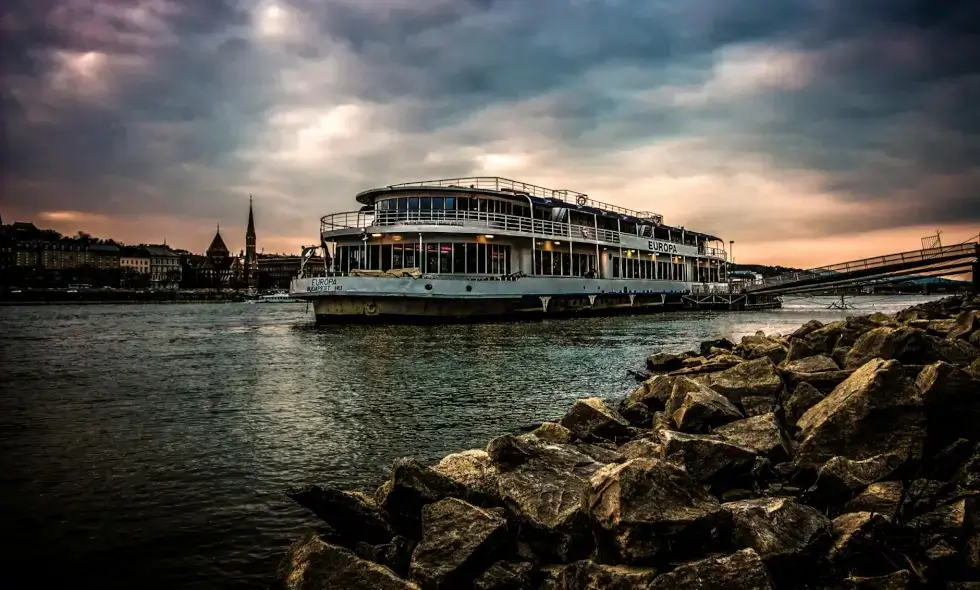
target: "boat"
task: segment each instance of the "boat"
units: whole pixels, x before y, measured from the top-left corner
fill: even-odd
[[[292,296],[286,292],[278,292],[270,294],[262,295],[252,299],[246,300],[250,303],[294,303],[301,302],[304,300]]]
[[[319,246],[304,247],[299,275],[291,281],[290,297],[312,303],[317,323],[463,321],[619,314],[712,303],[731,309],[745,303],[745,295],[730,288],[727,272],[727,255],[721,238],[665,223],[662,215],[646,211],[636,211],[590,199],[588,195],[570,190],[547,188],[499,177],[473,177],[403,183],[365,190],[355,196],[359,210],[322,216]],[[323,264],[305,264],[321,249]]]

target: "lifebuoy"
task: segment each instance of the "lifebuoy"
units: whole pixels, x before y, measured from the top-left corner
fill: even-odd
[[[366,315],[377,315],[377,308],[376,304],[372,302],[367,302],[364,307]]]

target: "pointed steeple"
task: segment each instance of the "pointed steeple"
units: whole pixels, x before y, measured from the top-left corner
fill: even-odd
[[[252,195],[249,195],[249,211],[247,227],[246,236],[255,236],[255,232],[253,212],[252,201]]]

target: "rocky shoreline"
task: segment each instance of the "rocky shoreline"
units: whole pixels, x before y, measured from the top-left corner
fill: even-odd
[[[738,344],[722,339],[702,343],[699,352],[651,355],[642,384],[614,409],[598,398],[578,399],[562,418],[525,433],[495,437],[486,448],[454,453],[431,467],[410,459],[396,460],[388,480],[372,495],[314,486],[289,491],[289,496],[325,522],[293,543],[280,566],[275,587],[287,589],[531,589],[720,588],[724,589],[789,588],[980,588],[980,298],[952,297],[889,314],[873,314],[830,323],[810,322],[788,336],[756,334]]]

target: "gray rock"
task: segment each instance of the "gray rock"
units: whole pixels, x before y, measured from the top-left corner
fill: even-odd
[[[888,521],[881,515],[865,512],[854,512],[841,515],[832,521],[832,529],[834,541],[828,555],[831,561],[837,563],[839,567],[855,561],[860,562],[865,553],[876,549],[873,539],[876,530],[882,530]]]
[[[347,549],[326,543],[313,532],[309,532],[291,546],[279,567],[277,574],[277,585],[284,590],[419,590],[418,585],[399,578],[388,568],[359,557]]]
[[[740,364],[745,361],[740,357],[726,352],[709,358],[689,359],[683,368],[670,372],[669,375],[674,376],[704,374],[719,372]],[[696,359],[698,363],[693,363]]]
[[[808,383],[822,393],[828,394],[847,379],[855,372],[852,368],[848,370],[832,371],[827,371],[816,373],[803,373],[791,371],[783,371],[783,377],[785,378],[788,389],[792,390],[801,383]]]
[[[805,412],[818,403],[823,400],[825,396],[811,384],[804,382],[800,382],[795,388],[784,406],[784,413],[787,423],[795,425],[799,419]]]
[[[473,582],[472,590],[530,590],[534,588],[533,579],[534,568],[531,562],[510,562],[501,560],[493,564],[486,570]]]
[[[639,458],[662,458],[662,450],[660,444],[651,439],[641,438],[629,442],[619,447],[620,454],[627,460]]]
[[[791,338],[787,354],[784,363],[789,363],[818,354],[820,352],[815,350],[802,338]]]
[[[874,358],[898,360],[904,364],[915,365],[923,365],[942,360],[956,364],[971,362],[979,354],[975,348],[967,342],[960,340],[938,338],[918,329],[903,326],[898,328],[879,327],[866,333],[856,341],[846,357],[845,368],[856,368]]]
[[[774,397],[782,391],[783,384],[775,365],[768,357],[745,362],[721,372],[708,375],[708,386],[735,403],[745,396],[765,396]]]
[[[449,498],[425,506],[422,511],[422,538],[412,554],[409,577],[425,589],[457,588],[468,585],[505,550],[506,530],[506,520],[487,510],[477,507],[455,498]]]
[[[971,363],[965,370],[969,373],[976,378],[980,379],[980,357],[979,357]]]
[[[639,402],[632,402],[627,400],[620,406],[618,410],[621,416],[628,421],[629,424],[635,427],[648,427],[650,423],[651,413],[647,405]]]
[[[791,333],[789,337],[791,341],[795,339],[803,339],[811,333],[824,327],[824,324],[818,320],[813,319],[809,321],[798,329]]]
[[[700,589],[725,590],[770,590],[773,586],[768,571],[757,553],[751,549],[746,549],[727,556],[708,558],[682,565],[670,572],[657,577],[649,588],[655,590]]]
[[[849,590],[906,590],[911,587],[913,578],[912,573],[908,570],[900,570],[892,573],[880,576],[865,577],[855,576],[849,576],[845,581],[845,587]]]
[[[691,379],[679,376],[675,382],[673,391],[666,410],[677,428],[689,432],[707,432],[712,428],[742,418],[741,413],[729,400],[711,389]]]
[[[700,554],[713,544],[713,532],[723,533],[730,523],[730,515],[704,487],[694,481],[679,467],[658,459],[633,459],[622,464],[606,466],[591,478],[588,505],[602,547],[606,548],[617,562],[629,564],[647,564],[653,561],[688,554]]]
[[[915,383],[923,402],[929,407],[944,406],[955,406],[960,408],[974,404],[980,403],[980,380],[969,373],[941,360],[924,368],[919,374]]]
[[[967,310],[962,312],[957,316],[953,325],[947,332],[946,337],[953,339],[961,339],[968,340],[971,334],[980,328],[980,311],[976,310]]]
[[[630,424],[619,413],[612,409],[600,398],[595,397],[576,400],[565,416],[561,420],[560,424],[571,431],[576,438],[586,441],[627,439],[630,435]]]
[[[465,497],[467,489],[450,478],[427,467],[414,460],[402,458],[395,461],[389,480],[382,488],[380,504],[396,531],[411,539],[418,539],[421,533],[422,506],[450,497]]]
[[[658,372],[665,372],[680,369],[683,365],[683,360],[689,357],[684,354],[680,355],[676,354],[662,352],[653,354],[648,357],[646,362],[648,370]]]
[[[901,502],[904,488],[901,481],[885,481],[871,484],[844,506],[843,512],[867,512],[880,514],[890,519],[894,517]]]
[[[573,436],[570,430],[557,423],[551,422],[544,422],[537,428],[529,433],[543,442],[556,444],[571,443]]]
[[[839,367],[843,367],[846,362],[846,357],[850,350],[850,347],[839,346],[834,348],[833,352],[831,353],[831,357],[834,361]]]
[[[776,399],[768,396],[743,396],[741,399],[741,404],[744,415],[748,417],[763,415],[772,412],[776,404]]]
[[[750,473],[756,458],[756,453],[751,449],[734,443],[720,436],[690,434],[672,431],[661,431],[661,440],[662,458],[673,464],[683,468],[689,476],[696,481],[715,486],[733,487],[730,484],[740,476]]]
[[[599,444],[577,443],[571,447],[576,451],[588,456],[598,463],[608,464],[609,463],[618,463],[622,462],[626,459],[618,450],[610,444]]]
[[[808,410],[797,422],[802,437],[797,456],[803,463],[820,464],[836,456],[859,460],[886,453],[901,454],[910,460],[920,458],[924,436],[925,417],[914,386],[906,379],[899,362],[876,359],[864,365],[823,400]]]
[[[291,499],[312,512],[326,523],[341,536],[354,542],[363,541],[372,544],[388,543],[394,537],[394,532],[378,505],[366,496],[313,485],[302,488],[288,490],[287,494]]]
[[[853,460],[842,457],[834,457],[820,467],[815,483],[806,493],[806,498],[812,503],[838,505],[848,500],[861,490],[875,483],[892,478],[907,460],[906,454],[890,452],[860,460]]]
[[[736,348],[736,353],[744,358],[748,360],[767,358],[773,363],[776,364],[783,362],[786,358],[788,351],[788,347],[781,342],[771,338],[763,336],[748,336],[743,337],[742,344]]]
[[[656,577],[656,570],[652,568],[633,567],[621,565],[613,565],[599,564],[591,560],[582,560],[569,565],[561,571],[560,588],[570,590],[631,590],[647,587]]]
[[[804,337],[806,342],[811,349],[815,352],[825,353],[830,354],[838,345],[844,332],[844,322],[836,321],[825,325],[811,332]]]
[[[799,577],[799,571],[806,571],[809,561],[821,558],[830,544],[831,521],[820,512],[792,498],[771,497],[727,503],[722,506],[733,514],[734,539],[738,546],[754,549],[777,580],[791,580]]]
[[[792,451],[774,413],[769,413],[740,420],[715,428],[713,433],[732,443],[752,450],[757,454],[768,458],[775,462],[781,462],[789,459]]]
[[[483,449],[474,449],[448,455],[441,460],[433,469],[437,472],[456,482],[466,490],[466,497],[475,503],[481,505],[488,505],[499,504],[496,468],[492,465],[488,454]]]
[[[735,344],[726,338],[720,338],[720,339],[704,341],[700,343],[700,351],[703,356],[709,355],[712,348],[723,349],[731,351],[735,348]]]
[[[824,355],[814,355],[785,363],[785,369],[789,371],[801,373],[819,373],[829,371],[838,371],[841,369],[834,360]]]
[[[665,375],[657,375],[647,380],[627,397],[624,403],[641,403],[645,405],[653,412],[663,410],[667,403],[672,393],[676,377]]]
[[[523,440],[510,435],[491,440],[487,450],[498,472],[499,494],[507,507],[521,522],[521,536],[536,556],[552,558],[565,562],[584,557],[593,546],[586,527],[587,513],[584,504],[589,488],[589,479],[602,465],[583,453],[578,452],[574,445],[548,445],[542,442]]]

